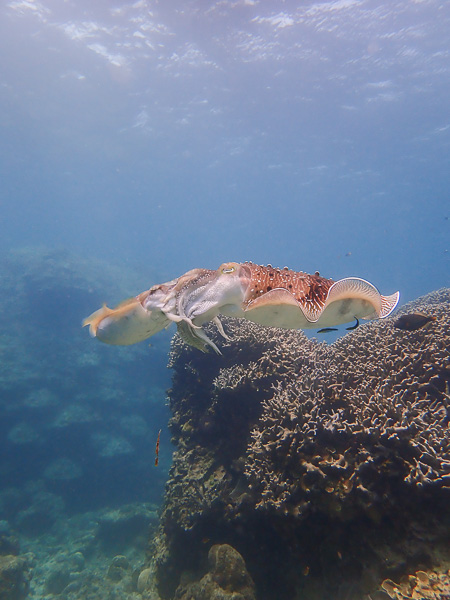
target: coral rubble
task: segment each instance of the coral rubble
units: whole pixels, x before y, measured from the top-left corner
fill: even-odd
[[[303,333],[259,327],[246,321],[223,320],[229,339],[222,347],[224,356],[200,355],[175,337],[172,347],[173,384],[168,396],[172,413],[170,425],[176,447],[154,557],[160,594],[165,598],[184,597],[183,577],[190,573],[197,582],[208,576],[205,567],[208,550],[216,544],[230,544],[243,558],[257,586],[257,598],[348,598],[371,593],[386,594],[380,582],[420,570],[432,569],[450,531],[450,521],[446,509],[450,485],[450,360],[450,290],[442,289],[405,306],[394,318],[365,324],[330,346],[308,339]],[[420,310],[437,318],[427,328],[402,332],[392,324],[399,314]]]

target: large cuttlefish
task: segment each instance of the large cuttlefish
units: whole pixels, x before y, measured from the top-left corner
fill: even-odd
[[[385,318],[393,311],[399,300],[399,292],[386,296],[381,295],[375,287],[364,279],[352,277],[335,281],[322,277],[317,272],[313,275],[302,272],[257,265],[250,262],[240,263],[223,263],[217,270],[194,269],[171,281],[156,285],[112,309],[105,305],[86,319],[82,325],[89,325],[91,335],[108,344],[129,345],[148,338],[175,322],[184,341],[205,352],[209,346],[219,353],[217,346],[207,336],[201,325],[214,320],[222,336],[226,337],[218,316],[240,317],[265,326],[293,329],[304,328],[316,328],[347,323],[355,319]]]

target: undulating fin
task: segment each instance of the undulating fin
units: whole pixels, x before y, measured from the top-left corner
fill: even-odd
[[[378,318],[385,318],[393,312],[397,305],[399,301],[401,293],[397,292],[391,295],[387,296],[381,295],[381,300],[382,308]]]
[[[377,288],[367,281],[360,278],[351,277],[336,281],[331,287],[329,291],[326,304],[328,305],[333,302],[346,300],[349,299],[359,299],[368,303],[377,314],[381,311],[381,296]]]
[[[285,289],[277,288],[263,294],[254,300],[250,301],[244,311],[244,318],[262,325],[274,327],[289,328],[299,328],[305,326],[306,322],[301,308],[298,302],[290,292]]]
[[[330,288],[324,311],[331,315],[335,315],[336,319],[349,317],[365,319],[384,318],[388,316],[395,308],[399,300],[399,292],[386,297],[381,295],[375,286],[366,280],[359,278],[352,277],[340,280],[334,283]],[[346,321],[339,320],[334,323],[338,324]]]
[[[388,297],[381,296],[376,288],[365,280],[358,278],[346,278],[331,284],[325,295],[321,293],[298,295],[297,299],[292,292],[284,288],[276,288],[262,293],[256,298],[248,303],[243,316],[249,320],[267,326],[286,328],[311,328],[333,326],[349,322],[356,318],[370,319],[375,318],[383,318],[392,312],[398,302],[399,294],[394,294]]]

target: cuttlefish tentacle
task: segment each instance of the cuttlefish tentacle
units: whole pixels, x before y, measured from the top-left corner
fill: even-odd
[[[244,296],[246,278],[241,271],[241,265],[234,263],[225,263],[215,271],[203,269],[199,269],[191,271],[182,277],[178,284],[172,290],[163,309],[168,318],[176,322],[179,333],[186,342],[204,351],[211,347],[216,352],[220,353],[217,347],[208,337],[201,327],[206,322],[213,321],[218,326],[219,332],[226,338],[225,333],[218,317],[222,312],[223,307],[229,305],[237,306],[241,304]]]
[[[167,296],[164,302],[158,306],[169,319],[177,324],[177,329],[180,335],[185,342],[196,347],[205,352],[210,346],[215,352],[220,353],[219,349],[208,337],[201,327],[202,322],[217,319],[217,299],[214,293],[213,283],[217,277],[217,272],[205,269],[194,269],[180,277]],[[150,296],[143,304],[148,309],[154,309],[154,299]]]
[[[179,333],[187,343],[205,351],[210,347],[220,354],[219,348],[207,337],[201,326],[208,321],[215,322],[222,336],[226,336],[218,317],[224,315],[243,318],[267,326],[286,328],[316,328],[350,322],[355,318],[368,319],[388,317],[399,301],[399,292],[383,297],[372,284],[360,278],[348,278],[335,281],[322,277],[317,273],[313,275],[295,271],[245,263],[224,263],[217,270],[193,269],[177,279],[155,286],[113,309],[105,306],[84,321],[84,325],[89,325],[91,334],[109,344],[131,344],[150,337],[174,321],[177,325]]]

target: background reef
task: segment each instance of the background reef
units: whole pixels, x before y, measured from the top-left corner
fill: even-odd
[[[159,533],[153,548],[159,591],[163,598],[251,598],[254,591],[247,585],[244,591],[229,586],[211,591],[218,547],[230,548],[238,554],[255,585],[258,599],[386,598],[391,597],[414,598],[436,583],[436,599],[448,586],[450,520],[447,508],[450,497],[449,289],[441,289],[403,307],[401,313],[421,310],[438,318],[429,327],[410,332],[394,328],[395,317],[362,325],[330,346],[307,338],[302,332],[263,328],[244,321],[223,320],[230,341],[215,339],[224,355],[202,354],[174,338],[171,354],[173,382],[169,395],[171,413],[170,428],[176,445]],[[400,582],[408,574],[411,594],[400,595]],[[441,569],[441,580],[433,569]]]
[[[154,468],[155,443],[158,432],[167,423],[168,413],[165,401],[165,390],[169,382],[166,366],[168,339],[161,336],[150,349],[146,343],[132,348],[113,348],[90,341],[87,329],[81,329],[81,320],[106,301],[110,305],[150,285],[151,281],[134,275],[131,269],[78,257],[64,251],[28,248],[5,254],[0,262],[0,278],[2,293],[0,300],[0,490],[0,568],[16,591],[10,597],[0,583],[0,597],[13,600],[29,595],[38,598],[61,593],[87,598],[86,586],[95,589],[95,572],[100,569],[102,590],[106,594],[107,572],[115,555],[127,555],[128,567],[122,573],[131,577],[133,560],[140,560],[150,528],[155,525],[171,454],[167,435],[161,434],[160,467]]]
[[[86,342],[87,331],[80,328],[82,319],[105,300],[112,305],[133,291],[143,290],[159,276],[142,279],[129,270],[43,248],[14,251],[0,262],[0,276],[3,287],[0,344],[0,451],[5,458],[0,465],[0,595],[3,600],[43,599],[210,600],[385,600],[389,598],[447,598],[450,593],[450,520],[448,509],[450,481],[449,386],[449,289],[438,290],[402,308],[400,313],[420,310],[437,317],[428,327],[407,333],[394,327],[396,317],[362,325],[333,344],[319,343],[300,332],[263,328],[241,320],[223,319],[230,340],[219,339],[213,325],[208,331],[224,354],[203,354],[174,337],[169,360],[173,378],[166,405],[168,335],[160,334],[151,345],[122,348]],[[162,429],[159,468],[153,467],[158,429]],[[169,473],[172,449],[163,430],[168,418],[175,450]]]

